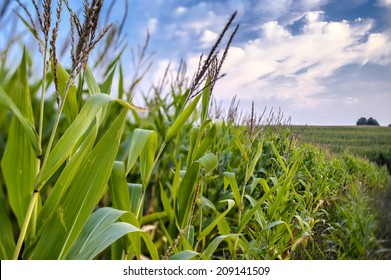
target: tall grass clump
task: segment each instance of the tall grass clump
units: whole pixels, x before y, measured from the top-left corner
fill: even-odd
[[[31,74],[35,61],[24,48],[17,68],[11,71],[3,61],[0,83],[0,147],[1,168],[0,177],[0,259],[328,259],[356,259],[383,258],[387,249],[378,231],[378,220],[367,193],[383,189],[388,185],[388,174],[370,163],[348,155],[335,156],[309,145],[298,145],[282,116],[282,112],[257,115],[254,104],[248,116],[238,112],[238,102],[235,98],[226,114],[213,102],[213,87],[223,76],[221,70],[239,26],[232,28],[236,13],[229,18],[217,41],[208,54],[200,56],[199,67],[191,80],[187,79],[186,64],[182,62],[176,74],[170,75],[169,67],[158,85],[152,85],[150,93],[143,95],[146,109],[133,105],[132,100],[137,87],[152,65],[147,49],[149,38],[134,56],[135,75],[130,78],[124,74],[120,59],[123,49],[108,63],[103,63],[103,54],[98,53],[95,64],[91,63],[90,55],[101,41],[104,51],[112,46],[113,29],[120,30],[121,26],[100,27],[100,17],[103,1],[83,1],[83,17],[78,17],[67,0],[59,0],[52,16],[52,1],[43,1],[41,8],[33,1],[36,21],[22,2],[21,7],[27,16],[17,15],[35,39],[42,56],[42,75],[37,82]],[[61,63],[57,52],[59,26],[64,11],[68,11],[70,26],[70,65],[67,69]],[[101,82],[93,72],[98,70],[105,74]],[[128,89],[123,85],[128,77],[132,83]]]

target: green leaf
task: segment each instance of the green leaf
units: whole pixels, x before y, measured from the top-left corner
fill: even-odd
[[[236,203],[232,200],[228,200],[230,199],[222,201],[220,202],[227,202],[228,205],[227,210],[226,210],[215,218],[198,236],[198,241],[202,240],[202,239],[210,233],[220,222],[231,210],[235,204]]]
[[[64,259],[83,228],[94,208],[100,199],[108,181],[119,146],[126,115],[126,111],[124,108],[121,114],[120,114],[109,129],[94,148],[87,156],[65,195],[59,204],[54,215],[46,225],[32,254],[31,259]]]
[[[257,147],[257,151],[255,155],[251,160],[250,166],[246,169],[245,184],[247,183],[251,176],[254,170],[255,166],[257,163],[262,154],[263,148],[263,142],[259,142]]]
[[[234,134],[235,138],[235,143],[237,147],[238,147],[242,155],[245,162],[247,163],[249,162],[249,158],[247,153],[244,148],[237,134],[237,133]]]
[[[114,98],[104,94],[96,94],[89,98],[75,120],[66,131],[49,155],[47,161],[46,165],[40,172],[37,177],[36,182],[37,188],[41,188],[58,169],[74,149],[77,142],[85,133],[95,119],[99,111],[110,102],[116,102],[131,110],[138,110],[138,108],[121,100]]]
[[[177,193],[179,188],[180,182],[179,183],[180,179],[181,167],[182,161],[182,157],[180,157],[176,165],[175,173],[174,176],[172,186],[172,191],[173,201],[175,202],[177,198]]]
[[[240,236],[241,235],[235,234],[226,234],[228,235],[224,235],[216,237],[208,246],[205,250],[203,254],[204,255],[209,258],[211,258],[221,242],[226,239],[228,238],[232,238]]]
[[[99,85],[94,76],[90,68],[89,69],[88,65],[85,71],[85,77],[87,84],[88,90],[91,96],[101,92]]]
[[[200,255],[200,253],[193,251],[189,250],[185,250],[175,254],[170,257],[169,260],[190,260],[199,255]]]
[[[79,111],[79,107],[77,99],[77,89],[75,85],[73,85],[69,88],[64,106],[64,113],[69,124],[70,124],[74,121],[77,116]],[[59,63],[57,63],[58,86],[60,97],[64,98],[65,91],[69,82],[69,75],[68,73],[63,66]]]
[[[205,155],[193,163],[190,168],[186,172],[180,184],[177,194],[177,216],[180,224],[182,228],[186,225],[190,210],[195,190],[195,187],[198,180],[200,168],[203,167],[204,169],[204,176],[208,175],[217,167],[218,163],[217,157],[213,154],[210,153]]]
[[[163,207],[164,210],[167,214],[167,216],[170,222],[171,221],[175,218],[175,213],[165,192],[161,183],[160,184],[160,192],[161,200]]]
[[[67,259],[72,259],[76,260],[81,259],[87,259],[91,260],[113,243],[126,234],[137,235],[141,235],[146,243],[148,243],[148,248],[151,249],[153,258],[157,259],[158,258],[156,249],[152,249],[151,238],[140,229],[128,223],[122,222],[115,222],[127,212],[105,207],[97,210],[91,215],[79,237],[76,241],[68,254]]]
[[[273,221],[275,213],[280,209],[283,202],[286,201],[284,198],[287,194],[288,190],[292,187],[291,183],[293,178],[296,173],[297,169],[297,160],[289,170],[285,166],[285,174],[287,174],[287,176],[280,179],[279,180],[279,185],[281,186],[278,190],[275,199],[268,209],[269,219]]]
[[[34,187],[34,182],[36,173],[37,163],[36,155],[23,126],[15,113],[12,118],[8,133],[8,138],[3,157],[1,161],[1,166],[8,194],[10,205],[17,219],[20,228],[23,223],[29,204]],[[26,57],[24,53],[20,66],[18,66],[16,83],[12,93],[15,104],[19,109],[22,115],[24,120],[30,124],[34,122],[27,75]]]
[[[248,223],[256,211],[258,211],[259,207],[267,200],[279,186],[281,185],[277,184],[276,185],[263,195],[261,199],[257,202],[257,204],[252,207],[243,217],[237,229],[237,231],[239,234]]]
[[[12,224],[10,220],[10,212],[9,214],[6,208],[6,200],[4,197],[0,196],[0,222],[1,220],[0,227],[0,260],[8,260],[12,259],[13,253],[15,248],[15,244],[13,231]]]
[[[34,151],[36,155],[40,155],[41,153],[38,142],[38,136],[33,125],[25,118],[19,109],[12,100],[4,91],[0,86],[0,103],[11,111],[19,122],[27,136],[27,138],[33,148]]]
[[[138,157],[140,157],[140,165],[141,177],[144,189],[146,188],[149,181],[149,177],[151,173],[153,167],[154,157],[157,145],[157,133],[151,130],[135,129],[133,135],[128,157],[126,169],[126,174],[128,174],[136,162]]]
[[[207,119],[209,114],[209,109],[211,90],[211,79],[209,74],[205,82],[205,88],[203,89],[202,96],[202,100],[201,117],[201,121],[202,125]]]
[[[168,130],[165,141],[168,142],[175,137],[189,118],[193,112],[194,112],[201,97],[201,95],[197,95],[194,99],[190,104],[185,107],[185,108],[178,117],[173,124]]]
[[[82,231],[70,250],[67,256],[67,259],[89,259],[87,256],[94,250],[97,244],[93,244],[92,242],[99,234],[101,232],[116,222],[126,211],[117,210],[112,208],[105,207],[99,209],[92,214],[89,218],[87,222]]]
[[[67,163],[64,169],[61,173],[54,186],[48,198],[42,208],[38,216],[38,220],[37,224],[43,229],[43,224],[50,220],[50,219],[55,212],[61,200],[75,177],[79,172],[82,164],[84,160],[93,147],[93,145],[97,136],[97,127],[93,126],[90,130],[91,131],[84,136],[86,136],[83,140],[76,153],[72,156],[71,160]]]
[[[143,189],[141,184],[127,183],[128,187],[130,199],[130,206],[131,212],[137,215],[138,208],[141,201],[142,191]]]
[[[212,126],[205,136],[202,140],[197,150],[193,159],[196,160],[203,156],[207,151],[216,138],[217,134],[217,129],[216,125],[212,125]]]
[[[224,172],[224,190],[226,190],[228,186],[232,186],[231,187],[235,201],[239,208],[240,209],[242,209],[242,202],[240,193],[236,179],[235,173],[229,172]]]
[[[125,170],[125,166],[123,162],[115,161],[113,167],[112,173],[109,182],[109,187],[110,195],[113,206],[117,209],[126,211],[130,211],[130,199],[126,177]]]
[[[113,69],[106,79],[103,83],[101,87],[100,86],[100,91],[109,95],[111,94],[111,90],[114,76],[116,68],[114,67]]]
[[[284,171],[287,172],[287,168],[285,163],[282,157],[275,146],[273,142],[271,142],[271,147],[277,159],[277,160],[280,164]]]

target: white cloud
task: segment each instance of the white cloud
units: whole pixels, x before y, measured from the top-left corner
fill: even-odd
[[[317,96],[327,90],[322,80],[337,73],[338,69],[346,65],[372,63],[383,65],[391,63],[391,39],[384,34],[369,34],[374,24],[372,20],[329,22],[323,21],[323,12],[310,12],[305,15],[306,22],[300,34],[296,35],[291,34],[286,27],[280,25],[275,21],[266,22],[261,28],[263,37],[248,42],[239,47],[231,47],[226,63],[223,67],[223,71],[229,75],[222,82],[217,84],[215,95],[226,98],[229,95],[239,94],[241,99],[284,100],[297,107],[316,106],[325,101]],[[355,99],[345,99],[347,103],[353,103]]]
[[[187,8],[183,6],[180,6],[175,9],[175,14],[178,15],[182,15],[186,13],[188,9]]]
[[[391,7],[391,0],[378,0],[378,2],[381,6],[390,7]]]
[[[157,29],[158,21],[156,18],[151,18],[150,20],[149,18],[148,25],[148,29],[150,33],[151,34],[155,33],[156,29]]]
[[[218,35],[217,33],[210,30],[205,30],[202,35],[200,39],[201,43],[202,43],[202,47],[205,48],[210,46],[218,39]]]

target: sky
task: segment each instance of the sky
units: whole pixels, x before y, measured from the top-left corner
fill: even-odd
[[[154,52],[154,63],[147,79],[156,82],[163,74],[169,61],[174,69],[178,66],[181,59],[186,60],[188,67],[188,75],[191,77],[198,64],[200,53],[207,54],[232,13],[239,11],[233,25],[240,24],[239,30],[233,41],[222,71],[226,76],[218,81],[214,91],[214,97],[222,104],[226,111],[234,95],[240,100],[240,109],[245,112],[251,110],[251,102],[254,101],[255,109],[260,114],[265,108],[279,110],[295,124],[322,125],[354,125],[360,117],[372,117],[378,120],[381,125],[385,126],[391,123],[391,0],[296,0],[276,0],[272,1],[260,0],[216,0],[204,1],[184,0],[128,0],[128,15],[124,30],[130,48],[144,43],[147,28],[151,35],[149,50]],[[111,13],[120,19],[124,12],[124,3],[118,0]],[[124,56],[124,63],[130,60],[128,51]],[[110,1],[106,1],[106,10]]]

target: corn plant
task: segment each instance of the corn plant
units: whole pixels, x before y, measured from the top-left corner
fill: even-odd
[[[98,54],[96,64],[90,63],[90,54],[106,33],[112,32],[109,25],[97,33],[103,1],[83,1],[84,18],[80,19],[66,0],[59,0],[52,25],[52,1],[43,1],[42,10],[33,0],[37,21],[23,4],[19,3],[28,16],[17,15],[37,41],[42,54],[42,79],[36,82],[30,74],[35,64],[27,49],[22,50],[18,67],[14,71],[2,64],[0,74],[0,259],[288,259],[381,258],[385,249],[379,239],[377,217],[369,202],[369,191],[383,189],[389,184],[387,172],[348,154],[336,156],[312,146],[298,143],[282,119],[282,113],[257,116],[253,103],[252,112],[241,119],[236,98],[225,116],[220,108],[212,113],[213,87],[222,76],[221,68],[239,26],[233,30],[221,55],[218,50],[236,15],[232,15],[207,56],[201,56],[199,66],[192,80],[187,79],[185,63],[181,63],[175,78],[169,81],[169,66],[159,85],[152,85],[150,94],[144,95],[145,109],[131,103],[137,86],[150,69],[151,61],[147,53],[148,35],[144,46],[139,49],[139,58],[134,60],[135,72],[129,89],[125,89],[125,76],[121,62],[122,49],[110,62],[100,64],[106,54]],[[57,56],[57,36],[63,8],[70,13],[71,66],[67,68],[62,65]],[[105,68],[102,82],[94,73],[99,65]],[[112,45],[112,39],[107,39],[105,49]],[[118,75],[118,87],[113,85]]]

